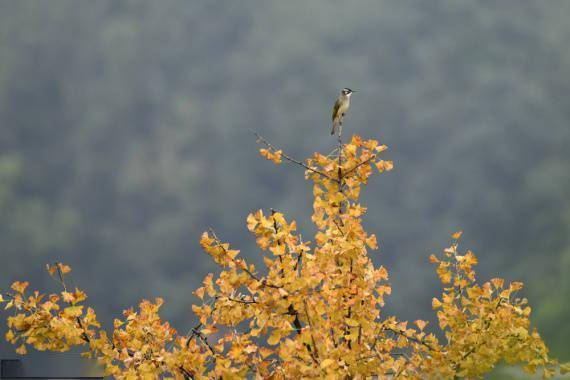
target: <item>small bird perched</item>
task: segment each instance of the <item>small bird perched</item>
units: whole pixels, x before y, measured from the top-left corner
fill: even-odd
[[[335,102],[333,107],[332,114],[332,126],[331,135],[334,135],[337,128],[342,125],[343,118],[348,110],[350,106],[350,97],[354,91],[348,88],[342,88],[340,95]]]

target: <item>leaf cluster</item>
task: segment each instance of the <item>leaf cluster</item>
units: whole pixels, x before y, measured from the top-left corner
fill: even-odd
[[[16,282],[1,301],[17,311],[8,320],[7,340],[19,346],[16,351],[25,355],[28,345],[40,350],[66,351],[74,346],[86,346],[86,356],[96,356],[109,374],[121,379],[150,378],[165,376],[182,379],[197,378],[349,378],[385,377],[418,379],[435,378],[480,377],[501,361],[523,365],[526,371],[534,373],[539,367],[548,378],[559,368],[563,372],[569,369],[550,358],[546,346],[529,321],[531,310],[526,299],[517,296],[521,283],[506,284],[501,278],[478,284],[474,269],[477,259],[472,252],[460,252],[458,243],[461,233],[454,234],[452,244],[440,257],[429,257],[444,287],[442,294],[432,300],[444,339],[438,338],[425,321],[417,320],[412,324],[384,313],[385,298],[392,292],[385,267],[374,268],[368,252],[379,248],[376,236],[365,231],[361,221],[367,209],[359,203],[361,190],[375,170],[382,173],[393,169],[393,163],[380,157],[387,147],[355,135],[348,144],[341,144],[328,155],[316,154],[305,162],[295,160],[263,139],[262,156],[278,164],[285,160],[305,167],[305,177],[313,183],[313,221],[317,228],[313,241],[304,241],[294,221],[288,221],[282,213],[272,210],[267,214],[260,210],[247,216],[247,228],[254,236],[263,257],[263,268],[258,268],[241,257],[240,252],[222,240],[212,231],[204,232],[200,240],[201,248],[220,266],[220,274],[208,274],[194,293],[200,301],[192,307],[200,322],[186,334],[180,334],[158,315],[163,300],[141,301],[138,310],[126,309],[122,319],[115,320],[113,332],[108,335],[100,326],[92,309],[84,306],[86,294],[78,289],[69,291],[64,278],[71,268],[59,263],[47,267],[49,272],[62,286],[62,292],[47,296],[36,291],[27,296],[28,282]]]

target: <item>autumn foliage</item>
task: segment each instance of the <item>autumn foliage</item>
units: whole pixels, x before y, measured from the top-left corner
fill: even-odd
[[[367,209],[359,203],[360,193],[374,171],[383,172],[393,169],[393,163],[380,158],[387,146],[354,135],[349,143],[340,145],[329,155],[316,154],[304,162],[295,160],[262,139],[261,155],[278,164],[284,159],[304,167],[306,178],[313,182],[314,208],[312,219],[318,230],[312,241],[303,241],[294,221],[288,221],[282,213],[258,211],[247,216],[247,227],[255,237],[263,256],[264,268],[257,268],[243,259],[238,251],[209,231],[204,233],[200,241],[202,248],[220,267],[219,275],[209,274],[194,293],[200,301],[192,307],[200,322],[186,334],[180,334],[158,316],[163,300],[142,301],[137,309],[125,310],[122,320],[117,318],[109,335],[101,327],[92,308],[85,304],[86,294],[78,289],[68,289],[65,280],[70,268],[60,263],[48,266],[48,271],[62,286],[61,293],[49,295],[27,291],[28,282],[15,282],[0,300],[16,313],[9,317],[6,339],[17,346],[17,353],[25,354],[28,347],[43,350],[65,351],[75,346],[84,346],[86,356],[94,356],[105,366],[107,373],[121,379],[169,377],[180,379],[222,378],[227,379],[252,377],[282,379],[311,378],[435,378],[480,377],[500,362],[519,364],[530,373],[540,369],[545,377],[570,369],[549,358],[547,348],[537,332],[531,328],[529,318],[531,311],[526,299],[517,296],[521,283],[506,284],[501,278],[482,283],[477,282],[474,270],[477,260],[473,253],[459,250],[460,233],[453,234],[451,245],[441,255],[429,257],[443,285],[443,293],[432,299],[440,330],[419,319],[409,324],[383,312],[385,300],[391,291],[386,268],[373,266],[367,252],[378,248],[376,236],[365,231],[361,221]]]

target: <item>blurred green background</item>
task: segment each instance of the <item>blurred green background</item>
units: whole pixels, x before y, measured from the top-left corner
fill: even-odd
[[[562,0],[463,1],[459,0],[401,1],[357,0],[222,1],[0,0],[0,289],[6,289],[16,279],[31,279],[33,288],[53,290],[58,287],[43,271],[46,263],[58,260],[72,265],[75,285],[84,288],[101,319],[107,322],[143,298],[165,297],[164,316],[182,331],[194,322],[191,293],[215,266],[199,249],[198,238],[210,226],[254,262],[260,262],[254,242],[244,226],[249,211],[272,207],[299,221],[306,239],[314,230],[310,223],[311,189],[298,167],[277,167],[258,157],[253,129],[298,158],[333,149],[335,141],[329,134],[330,108],[341,87],[357,88],[344,130],[380,140],[391,148],[386,156],[395,161],[395,170],[372,180],[365,192],[367,229],[377,234],[382,248],[371,255],[390,270],[394,293],[388,300],[388,311],[404,318],[432,318],[431,299],[440,289],[427,256],[447,246],[451,232],[464,229],[463,247],[472,249],[480,259],[479,279],[500,276],[525,282],[535,322],[556,357],[570,360],[570,22],[570,1]],[[1,342],[0,356],[12,356],[12,348]]]

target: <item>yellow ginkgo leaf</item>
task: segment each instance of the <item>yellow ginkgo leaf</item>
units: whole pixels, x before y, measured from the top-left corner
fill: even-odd
[[[421,332],[422,331],[423,331],[427,324],[427,322],[422,320],[417,320],[414,322]]]
[[[267,343],[270,345],[277,345],[280,341],[281,337],[279,331],[277,330],[273,330],[270,336],[267,340]]]
[[[330,366],[336,362],[335,360],[329,358],[324,360],[323,360],[320,365],[321,368],[324,369]]]
[[[15,350],[16,352],[17,353],[21,355],[25,355],[27,354],[27,350],[25,345],[23,344],[21,345]]]
[[[29,282],[25,281],[24,282],[16,281],[11,286],[11,288],[15,291],[19,293],[24,293],[25,289],[29,286]]]

